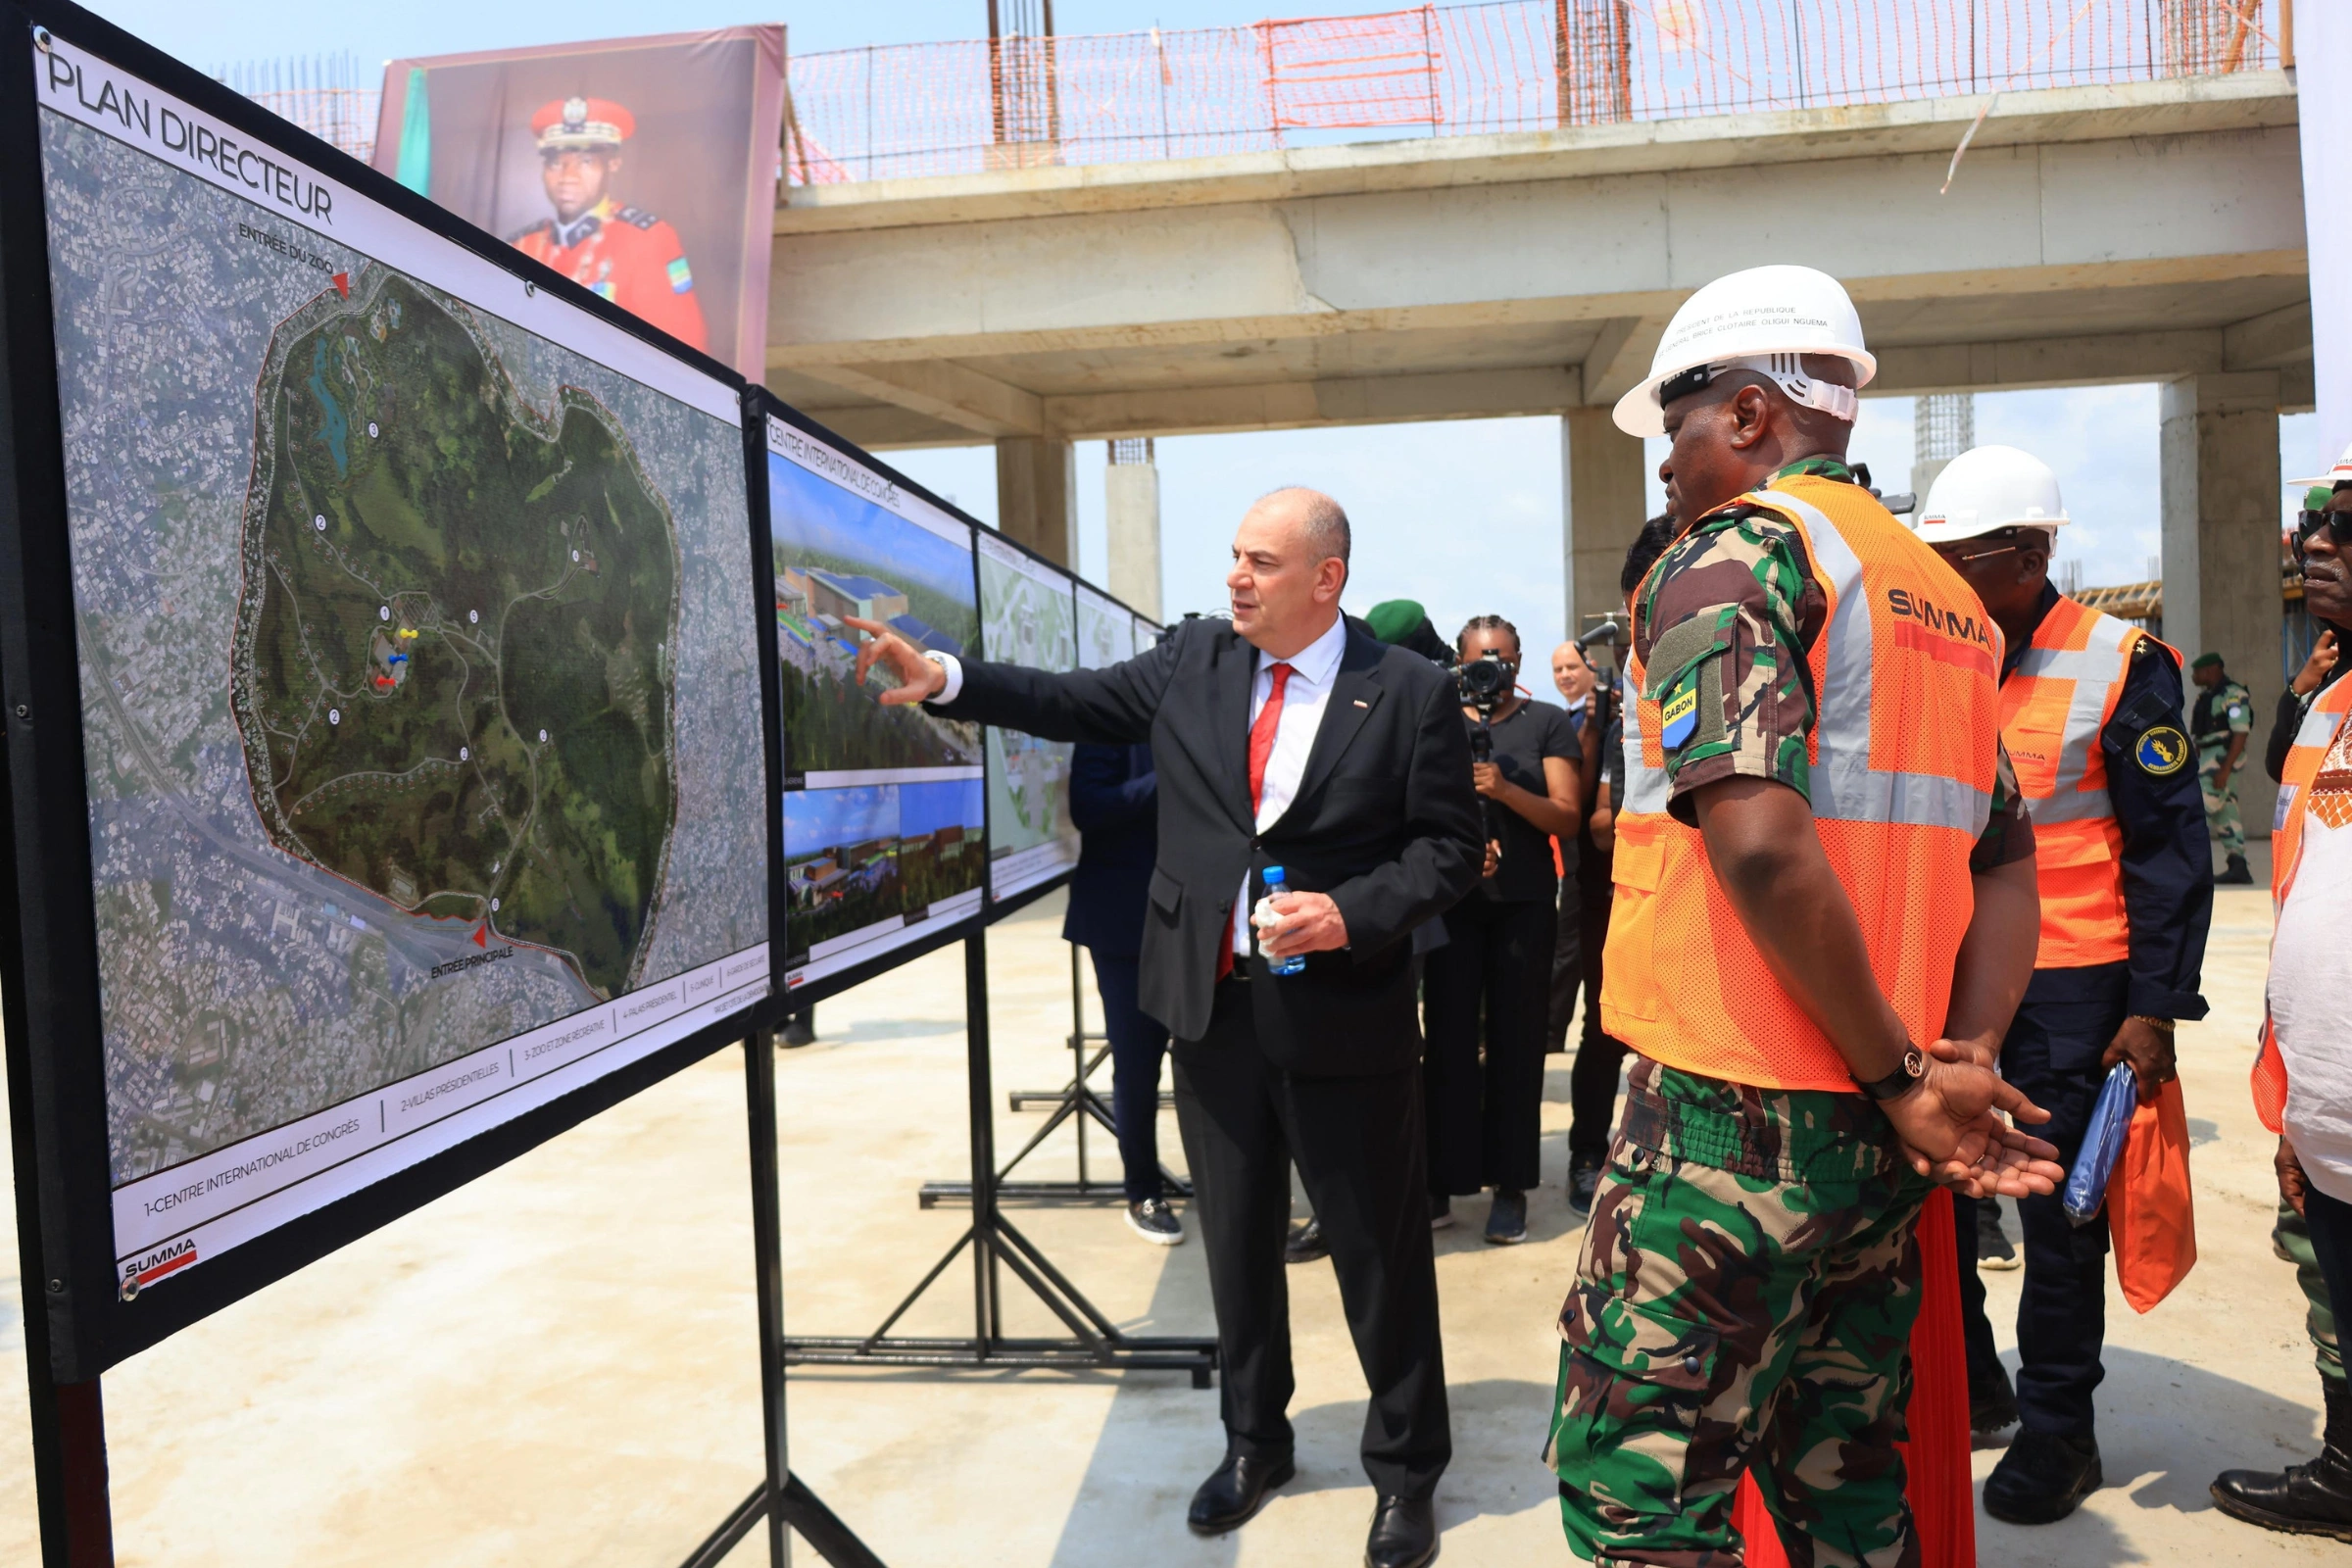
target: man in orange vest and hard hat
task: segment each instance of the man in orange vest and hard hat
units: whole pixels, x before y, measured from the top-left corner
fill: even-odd
[[[1936,1180],[1975,1195],[2049,1193],[2063,1177],[2052,1147],[2007,1124],[2047,1117],[1987,1065],[2032,973],[2037,916],[2032,826],[1999,744],[1998,637],[1958,576],[1883,508],[1844,454],[1873,361],[1844,289],[1812,269],[1776,265],[1730,275],[1697,291],[1673,318],[1646,380],[1616,406],[1621,429],[1673,442],[1660,470],[1680,535],[1636,589],[1615,882],[1601,1003],[1604,1028],[1638,1054],[1559,1330],[1564,1342],[1550,1447],[1571,1549],[1606,1565],[1738,1561],[1732,1500],[1750,1467],[1791,1561],[1917,1561],[1903,1458],[1909,1339],[1922,1293],[1916,1223]]]
[[[599,98],[573,97],[544,105],[530,122],[542,164],[543,184],[556,216],[510,238],[516,248],[697,350],[707,349],[707,332],[688,260],[673,226],[649,212],[617,202],[610,188],[622,164],[622,146],[635,132],[634,117],[620,104]]]
[[[2302,714],[2282,762],[2272,843],[2275,914],[2264,1041],[2252,1078],[2258,1113],[2266,1126],[2281,1135],[2276,1160],[2282,1205],[2297,1215],[2326,1289],[2306,1292],[2313,1308],[2335,1319],[2352,1298],[2352,1074],[2343,1043],[2352,1036],[2352,989],[2345,986],[2344,932],[2352,920],[2352,679],[2339,679],[2302,695]],[[2218,1476],[2209,1489],[2221,1512],[2273,1530],[2352,1541],[2352,1403],[2337,1364],[2332,1378],[2322,1347],[2324,1432],[2320,1456],[2278,1472],[2233,1469]],[[2352,640],[2352,446],[2328,475],[2307,483],[2328,487],[2324,505],[2309,497],[2287,541],[2301,569],[2307,610],[2343,644]]]
[[[2057,529],[2069,523],[2056,473],[2029,452],[1996,444],[1956,457],[1936,479],[1918,517],[1918,535],[1967,581],[2002,633],[2002,737],[2034,822],[2041,918],[2034,973],[1999,1054],[2001,1074],[2053,1116],[2040,1130],[2072,1164],[2108,1069],[2128,1061],[2146,1104],[2175,1074],[2174,1022],[2206,1015],[2198,981],[2212,904],[2212,879],[2192,747],[2181,725],[2183,695],[2180,655],[2143,631],[2063,595],[2047,578]],[[2046,1524],[2067,1516],[2102,1480],[2091,1397],[2100,1381],[2109,1232],[2104,1211],[2077,1227],[2054,1196],[2021,1200],[2026,1268],[2017,1321],[2021,1367],[2014,1393],[1995,1351],[1976,1270],[1977,1215],[1963,1211],[1958,1226],[1974,1428],[1990,1434],[2022,1418],[2022,1429],[1983,1488],[1985,1511],[2010,1524]]]

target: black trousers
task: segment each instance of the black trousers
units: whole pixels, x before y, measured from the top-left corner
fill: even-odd
[[[2093,1395],[2101,1380],[2109,1232],[2104,1209],[2081,1228],[2069,1222],[2056,1193],[2019,1200],[2025,1269],[2017,1323],[2021,1365],[2015,1388],[2023,1425],[2036,1431],[2085,1437],[2094,1434]],[[2035,970],[2001,1051],[2001,1075],[2053,1117],[2031,1131],[2058,1147],[2060,1161],[2071,1167],[2087,1130],[2090,1113],[2105,1074],[2099,1059],[2127,1017],[2128,965]],[[1974,1364],[1992,1345],[1982,1284],[1976,1273],[1976,1203],[1964,1201],[1954,1212],[1960,1256],[1964,1329]]]
[[[1628,1046],[1602,1031],[1599,1007],[1611,901],[1610,889],[1588,891],[1570,882],[1562,891],[1549,1004],[1550,1050],[1562,1050],[1574,1015],[1580,984],[1585,998],[1582,1028],[1571,1070],[1571,1123],[1567,1142],[1571,1158],[1598,1162],[1605,1159],[1616,1122],[1617,1090]]]
[[[1445,915],[1448,942],[1426,956],[1423,984],[1428,1042],[1423,1066],[1429,1147],[1429,1191],[1436,1196],[1476,1193],[1486,1186],[1525,1192],[1538,1186],[1546,1005],[1557,917],[1549,900],[1500,903],[1475,891]]]
[[[1170,1035],[1165,1027],[1143,1012],[1138,1004],[1140,960],[1134,956],[1106,956],[1090,948],[1112,1058],[1112,1107],[1122,1167],[1124,1197],[1131,1203],[1163,1196],[1163,1183],[1156,1143],[1159,1081]]]
[[[2352,1204],[2325,1195],[2307,1182],[2305,1222],[2314,1254],[2331,1301],[2352,1300]]]
[[[1177,1109],[1208,1267],[1221,1354],[1220,1402],[1230,1453],[1271,1458],[1290,1454],[1294,1439],[1287,1411],[1294,1390],[1284,1248],[1291,1206],[1289,1171],[1293,1160],[1327,1241],[1351,1337],[1371,1395],[1359,1450],[1365,1472],[1381,1495],[1429,1496],[1449,1460],[1451,1449],[1424,1168],[1418,1069],[1355,1077],[1304,1078],[1275,1068],[1258,1047],[1249,1005],[1248,987],[1279,979],[1219,984],[1209,1034],[1174,1048]]]

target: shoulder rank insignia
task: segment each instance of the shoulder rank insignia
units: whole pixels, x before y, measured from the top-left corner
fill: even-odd
[[[2158,725],[2143,732],[2133,747],[2133,760],[2143,771],[2154,776],[2166,776],[2178,771],[2185,764],[2190,751],[2186,738],[2179,728],[2169,725]]]

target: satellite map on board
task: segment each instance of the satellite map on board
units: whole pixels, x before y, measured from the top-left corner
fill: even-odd
[[[132,144],[136,116],[103,133],[45,103],[40,127],[56,327],[114,1181],[129,1183],[766,942],[766,789],[740,426],[458,298]],[[416,230],[378,225],[388,244],[449,247]]]

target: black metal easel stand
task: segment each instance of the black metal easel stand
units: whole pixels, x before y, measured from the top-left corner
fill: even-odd
[[[759,1486],[688,1558],[682,1568],[712,1568],[763,1520],[767,1523],[770,1568],[787,1568],[790,1558],[786,1528],[796,1531],[834,1568],[885,1568],[880,1559],[787,1467],[780,1221],[773,1040],[764,1030],[745,1041],[766,1474]],[[28,1310],[26,1321],[31,1424],[43,1568],[114,1568],[108,1470],[100,1380],[62,1385],[50,1380],[46,1317]],[[26,1306],[37,1306],[37,1250],[26,1241]]]
[[[956,1368],[1045,1367],[1177,1370],[1190,1373],[1194,1388],[1209,1388],[1218,1361],[1215,1339],[1127,1336],[1105,1317],[1004,1217],[999,1204],[1001,1178],[995,1166],[985,934],[977,931],[966,940],[967,1077],[971,1180],[958,1186],[973,1207],[971,1225],[872,1334],[859,1338],[789,1338],[782,1343],[786,1364],[922,1366]],[[968,1247],[974,1271],[974,1332],[967,1338],[894,1337],[890,1332]],[[1069,1330],[1069,1338],[1009,1338],[1004,1332],[1000,1266],[1013,1273]],[[1084,1067],[1082,1036],[1073,1056]]]
[[[790,1558],[786,1528],[798,1531],[833,1568],[884,1568],[879,1558],[790,1471],[787,1460],[781,1260],[782,1256],[773,1031],[761,1030],[744,1041],[751,1165],[760,1369],[766,1471],[761,1483],[685,1561],[681,1568],[712,1568],[762,1520],[766,1521],[771,1568],[786,1568]]]
[[[1125,1201],[1124,1181],[1093,1177],[1089,1162],[1088,1126],[1090,1121],[1117,1140],[1115,1112],[1090,1079],[1110,1054],[1106,1036],[1087,1033],[1084,1025],[1083,991],[1078,945],[1070,944],[1072,1025],[1069,1040],[1074,1077],[1057,1091],[1011,1090],[1006,1097],[1011,1111],[1051,1107],[1049,1119],[997,1173],[997,1200],[1038,1205],[1119,1204]],[[1074,1128],[1078,1174],[1076,1180],[1009,1180],[1010,1172],[1066,1122]],[[927,1181],[918,1191],[918,1206],[927,1209],[943,1202],[968,1202],[972,1192],[969,1181]],[[1162,1187],[1167,1196],[1189,1198],[1194,1195],[1190,1181],[1161,1165]],[[1163,1091],[1157,1096],[1162,1109],[1173,1104],[1173,1096]]]

